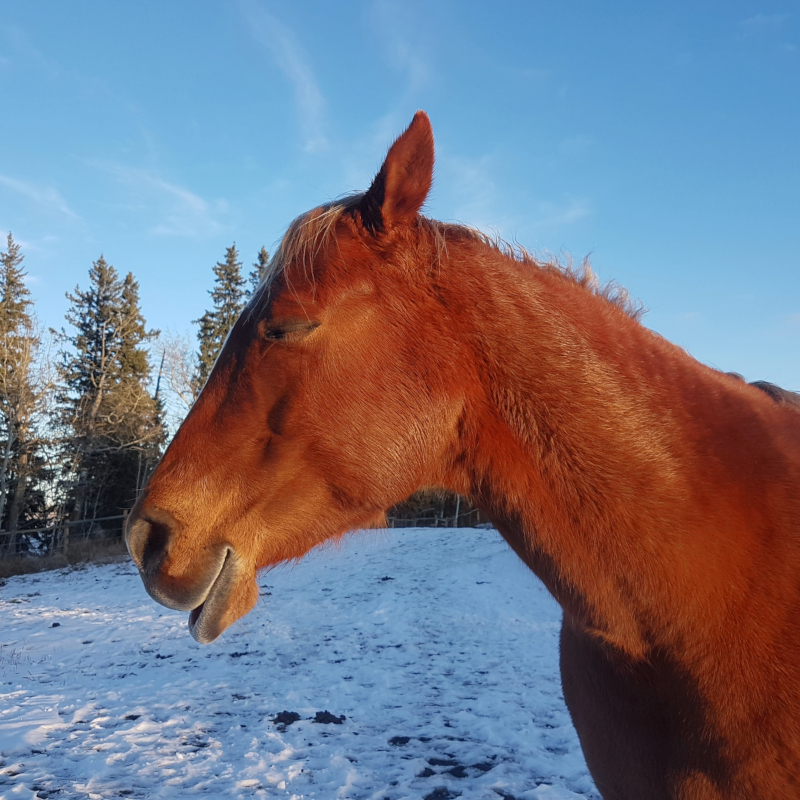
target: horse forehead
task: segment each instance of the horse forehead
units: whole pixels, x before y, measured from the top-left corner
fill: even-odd
[[[294,221],[275,255],[267,273],[248,304],[248,311],[262,313],[284,303],[303,302],[324,303],[342,294],[373,295],[382,277],[382,261],[380,255],[372,252],[361,242],[347,223],[342,209],[332,208],[322,213],[310,212]]]
[[[276,282],[273,291],[275,295],[298,294],[308,294],[322,300],[328,296],[335,297],[343,293],[365,293],[373,291],[381,276],[379,258],[367,258],[362,249],[345,239],[331,241],[309,261],[298,259],[286,264],[282,274]]]

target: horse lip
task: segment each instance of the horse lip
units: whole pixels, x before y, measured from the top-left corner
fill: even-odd
[[[218,573],[205,592],[199,603],[189,614],[189,629],[192,636],[198,643],[205,644],[212,642],[223,632],[225,626],[220,626],[220,618],[227,608],[229,599],[235,583],[238,571],[237,565],[238,559],[233,548],[228,545],[225,556]]]
[[[224,543],[215,554],[215,563],[209,564],[203,574],[191,581],[179,580],[161,574],[162,558],[160,563],[147,569],[139,569],[144,586],[149,595],[157,602],[173,610],[189,611],[199,606],[205,601],[224,566],[231,546]]]

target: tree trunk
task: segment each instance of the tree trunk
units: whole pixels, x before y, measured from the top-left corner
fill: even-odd
[[[17,478],[8,511],[8,517],[7,530],[12,533],[9,537],[8,550],[12,553],[16,553],[17,537],[16,533],[18,526],[20,513],[22,509],[27,481],[27,468],[29,457],[27,450],[22,448],[19,454],[17,465]]]
[[[80,449],[80,459],[81,463],[78,475],[78,483],[76,487],[74,506],[70,515],[70,521],[77,521],[85,518],[85,506],[88,493],[88,486],[89,474],[87,462],[94,451],[96,444],[96,424],[97,418],[103,398],[106,379],[106,374],[102,373],[98,382],[97,390],[87,415],[87,421],[82,445]],[[64,526],[62,541],[62,551],[66,554],[69,544],[69,526]],[[101,365],[105,367],[105,356]]]
[[[76,488],[75,501],[72,511],[68,518],[65,522],[75,522],[83,518],[86,498],[88,491],[88,470],[82,467],[79,471],[78,483]],[[65,524],[62,532],[61,545],[61,550],[66,555],[69,546],[70,526]]]
[[[28,476],[28,468],[29,454],[24,446],[20,450],[17,465],[17,478],[8,511],[8,517],[7,530],[12,531],[16,531],[18,527],[18,523],[24,500]]]
[[[2,521],[4,516],[8,486],[8,469],[11,453],[13,447],[14,437],[10,431],[3,447],[2,464],[0,468],[0,527],[2,527]]]

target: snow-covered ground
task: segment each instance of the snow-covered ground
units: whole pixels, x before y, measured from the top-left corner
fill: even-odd
[[[210,646],[198,646],[188,633],[185,614],[164,609],[148,598],[131,563],[123,563],[13,578],[0,587],[0,798],[137,798],[160,797],[309,798],[469,800],[597,798],[562,698],[556,664],[560,609],[494,530],[405,529],[354,534],[345,543],[316,551],[296,566],[279,568],[261,577],[262,599],[257,608]],[[300,720],[286,725],[273,721],[281,711],[296,712]],[[338,724],[313,721],[319,711],[344,720]]]

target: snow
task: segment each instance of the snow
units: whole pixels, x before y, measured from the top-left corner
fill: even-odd
[[[340,544],[317,550],[297,565],[280,567],[260,577],[263,598],[255,610],[211,645],[199,646],[187,632],[187,615],[160,607],[147,596],[134,567],[129,562],[9,578],[0,591],[0,798],[109,798],[188,797],[362,799],[562,800],[597,797],[561,695],[557,658],[560,609],[495,531],[476,529],[399,529],[356,533]],[[272,721],[283,710],[298,713],[300,720],[286,726]],[[313,721],[318,712],[346,718],[338,724]]]

